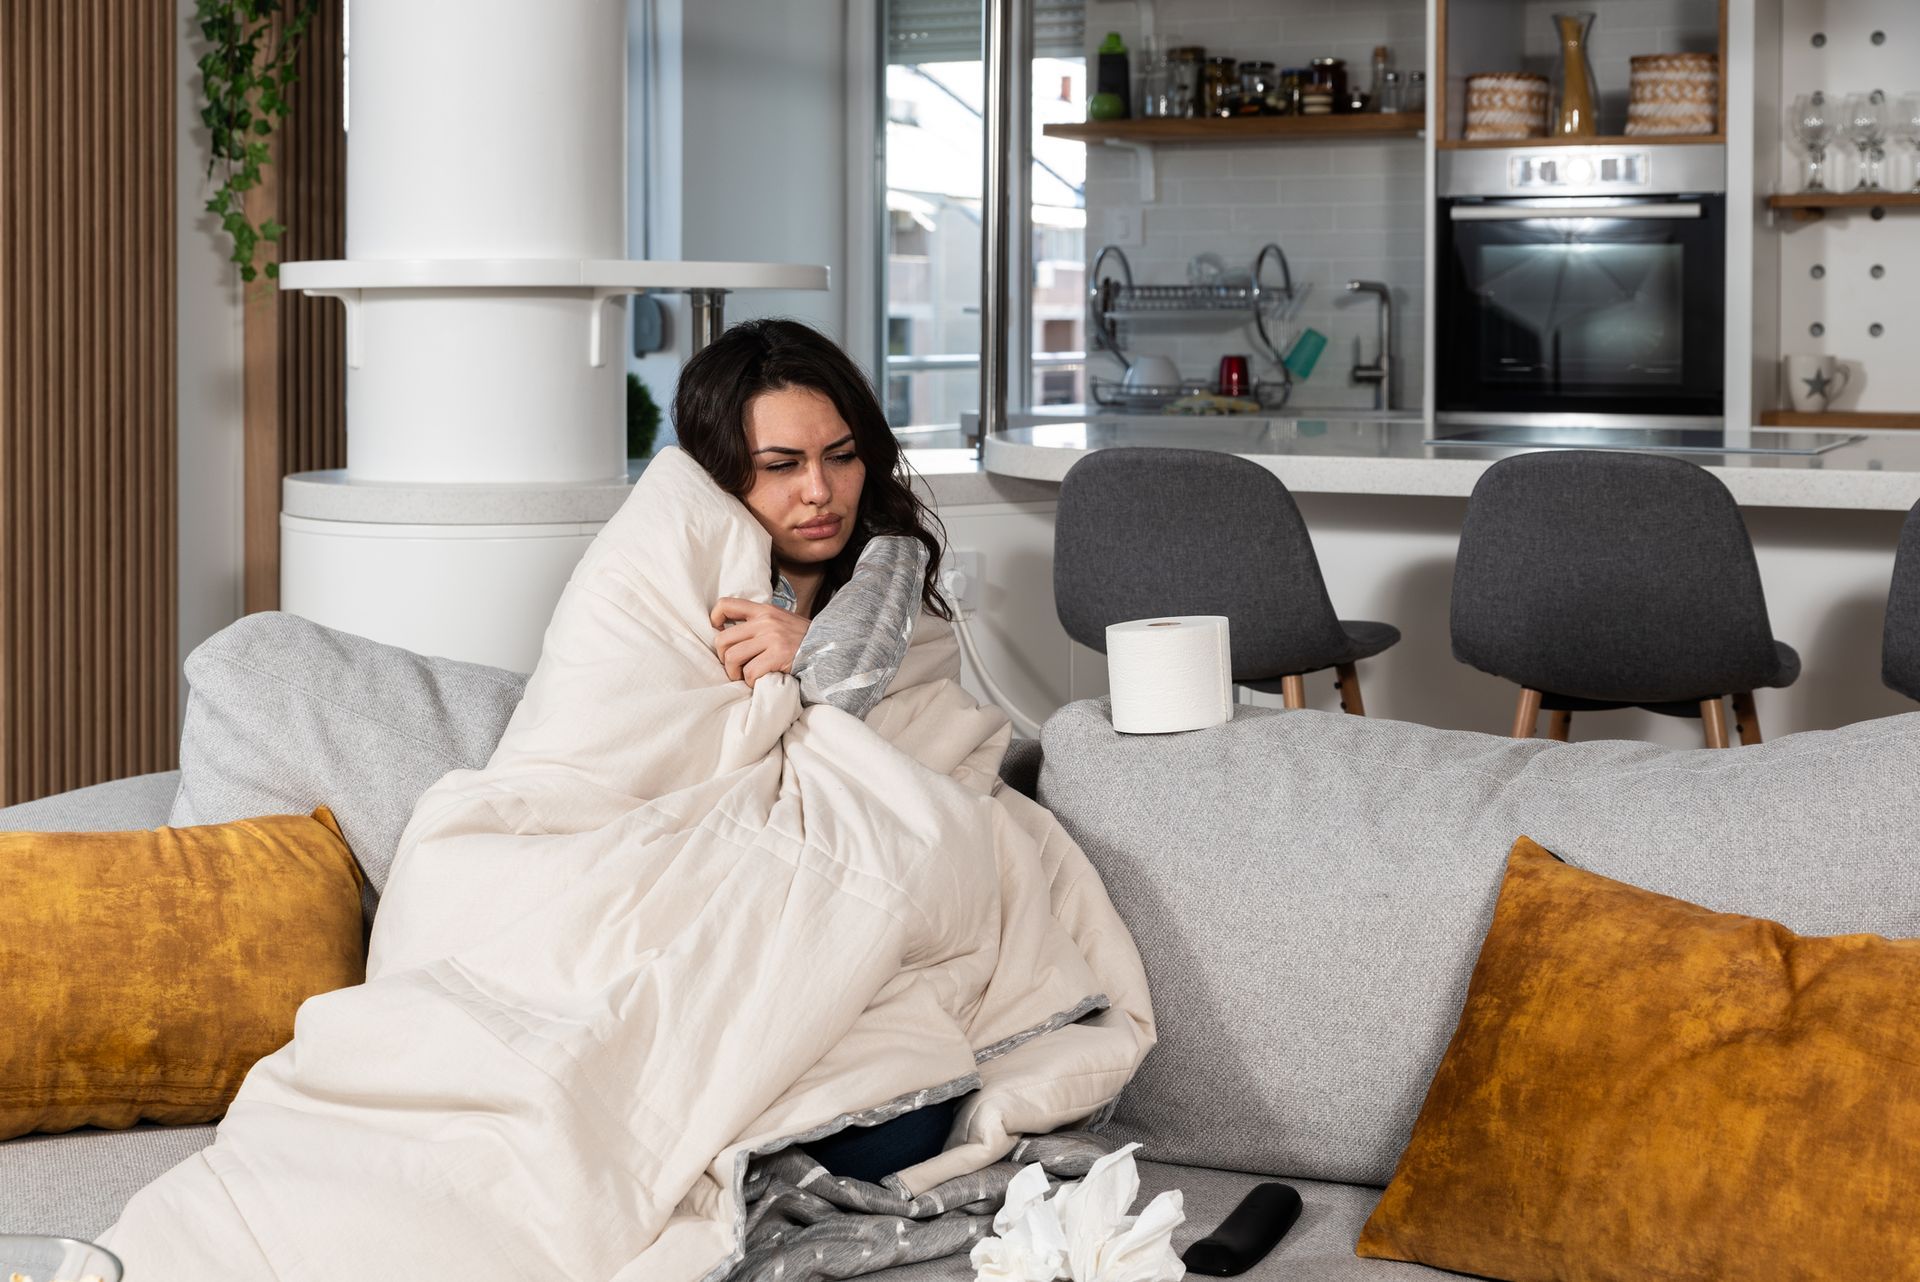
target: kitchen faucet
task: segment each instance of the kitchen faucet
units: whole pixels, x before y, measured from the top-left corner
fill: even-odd
[[[1375,294],[1379,303],[1379,331],[1378,354],[1373,364],[1355,364],[1351,372],[1352,381],[1357,384],[1373,383],[1375,391],[1374,408],[1378,410],[1391,410],[1394,406],[1392,378],[1395,363],[1393,355],[1392,300],[1390,287],[1385,282],[1355,279],[1347,282],[1346,289],[1350,292]]]

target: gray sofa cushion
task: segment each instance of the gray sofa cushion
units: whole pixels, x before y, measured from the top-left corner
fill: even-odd
[[[122,831],[154,828],[167,824],[179,783],[178,771],[168,771],[108,782],[0,809],[0,831]]]
[[[1118,1139],[1140,1139],[1156,1160],[1365,1184],[1388,1180],[1454,1025],[1512,841],[1525,833],[1578,866],[1709,907],[1776,919],[1801,932],[1920,936],[1920,713],[1729,750],[1673,750],[1642,743],[1521,741],[1334,714],[1239,707],[1229,725],[1184,735],[1122,736],[1112,732],[1104,701],[1062,708],[1044,727],[1040,796],[1089,854],[1142,950],[1162,1039],[1122,1098],[1111,1128]]]
[[[287,613],[261,613],[242,618],[195,648],[184,666],[191,687],[180,748],[180,789],[169,821],[175,825],[215,823],[272,813],[305,813],[322,804],[331,808],[369,881],[368,914],[385,882],[397,842],[419,796],[449,770],[484,766],[519,701],[525,677],[487,666],[428,657],[329,629]]]
[[[0,1232],[55,1234],[92,1240],[117,1220],[127,1200],[137,1191],[182,1160],[213,1142],[214,1125],[167,1127],[141,1125],[122,1131],[80,1130],[61,1134],[23,1136],[0,1145]]]

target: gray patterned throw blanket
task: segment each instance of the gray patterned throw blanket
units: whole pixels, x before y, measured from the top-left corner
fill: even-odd
[[[728,1276],[728,1282],[814,1282],[855,1277],[891,1267],[969,1253],[974,1243],[993,1233],[993,1217],[1003,1203],[1008,1183],[1025,1164],[1040,1163],[1053,1181],[1078,1179],[1116,1145],[1088,1131],[1063,1131],[1026,1138],[1003,1161],[945,1182],[916,1197],[862,1180],[834,1176],[804,1151],[793,1147],[751,1160],[745,1187],[747,1203],[746,1255]]]

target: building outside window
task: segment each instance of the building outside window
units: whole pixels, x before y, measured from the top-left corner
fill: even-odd
[[[888,417],[896,430],[919,437],[948,436],[978,407],[984,82],[978,0],[887,0],[883,193]],[[1011,389],[1015,405],[1085,400],[1085,150],[1080,144],[1043,137],[1044,124],[1084,120],[1087,93],[1082,0],[1037,0],[1034,17],[1034,56],[1023,83],[1030,88],[1029,259],[1024,275],[1030,294],[1032,385]]]

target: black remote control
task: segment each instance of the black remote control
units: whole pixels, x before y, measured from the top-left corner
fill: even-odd
[[[1299,1217],[1303,1203],[1297,1191],[1283,1183],[1269,1182],[1257,1185],[1212,1233],[1190,1245],[1181,1258],[1189,1272],[1211,1276],[1236,1276],[1253,1267],[1279,1243]]]

